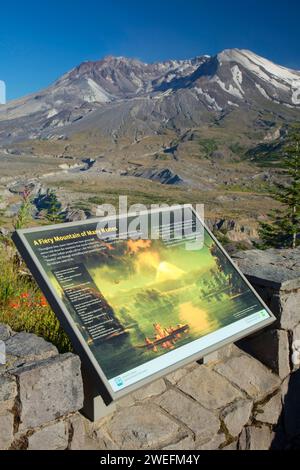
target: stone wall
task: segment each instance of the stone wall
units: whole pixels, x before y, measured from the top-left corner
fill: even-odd
[[[268,366],[284,380],[294,368],[291,362],[292,346],[295,341],[300,340],[300,249],[292,250],[282,250],[270,249],[265,251],[253,250],[241,252],[235,255],[235,261],[278,320],[270,327],[240,343],[241,347]]]
[[[7,326],[0,325],[0,339],[6,343],[7,360],[6,365],[0,366],[0,449],[178,449],[215,449],[232,450],[239,449],[300,448],[300,399],[300,370],[292,373],[289,359],[290,343],[299,331],[298,286],[296,262],[291,260],[292,253],[282,252],[282,262],[291,263],[289,279],[269,281],[266,274],[258,276],[258,266],[254,277],[255,257],[252,250],[236,256],[242,268],[272,307],[278,318],[276,325],[236,345],[231,345],[220,350],[214,360],[204,365],[193,363],[129,395],[118,402],[114,413],[92,424],[80,412],[83,402],[83,388],[79,358],[72,354],[59,354],[54,346],[32,334],[12,332]],[[260,266],[264,263],[264,274],[269,272],[267,256],[275,256],[272,251],[259,253]],[[275,264],[278,273],[279,260]]]
[[[0,340],[4,341],[6,346],[6,365],[0,365],[0,450],[9,448],[22,449],[54,448],[63,449],[68,447],[72,433],[73,414],[82,408],[83,398],[83,392],[80,361],[78,357],[72,354],[59,354],[55,347],[41,338],[24,332],[14,333],[6,325],[0,325]]]

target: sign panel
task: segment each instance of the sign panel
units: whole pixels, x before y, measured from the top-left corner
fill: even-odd
[[[101,219],[91,219],[79,222],[20,230],[15,233],[14,240],[21,253],[84,362],[94,374],[106,402],[122,396],[152,380],[205,355],[274,321],[274,317],[190,206],[190,220],[177,218],[175,212],[165,219],[166,211],[161,209],[151,214],[147,212],[140,215],[145,223],[137,222],[136,216]],[[151,224],[152,237],[147,239],[149,228]]]

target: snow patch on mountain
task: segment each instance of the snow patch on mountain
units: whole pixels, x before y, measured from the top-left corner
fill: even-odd
[[[218,55],[219,58],[225,62],[231,62],[233,61],[239,63],[249,70],[255,73],[262,73],[265,78],[264,72],[272,75],[284,81],[288,81],[290,82],[300,77],[300,71],[295,71],[275,64],[267,59],[261,57],[250,51],[242,49],[228,49],[230,50],[225,50]]]
[[[153,96],[152,99],[156,101],[158,100],[162,100],[173,93],[172,90],[173,89],[169,89],[164,92],[160,92]]]
[[[281,102],[277,100],[278,92],[281,91],[291,97],[291,103],[295,105],[300,105],[300,71],[292,70],[275,64],[268,60],[263,58],[248,50],[243,50],[233,49],[231,50],[226,50],[218,54],[219,63],[224,62],[235,62],[241,65],[259,79],[264,82],[269,86],[272,85],[274,89],[273,96],[272,98],[261,85],[255,84],[257,88],[264,97],[271,99],[278,104]]]
[[[300,105],[300,81],[294,81],[292,87],[292,100],[293,104],[298,105]]]
[[[229,94],[238,98],[243,99],[243,91],[241,92],[240,88],[236,88],[230,83],[228,87],[227,88],[226,84],[217,76],[210,81],[215,82],[220,86],[220,87],[222,90]]]
[[[204,97],[209,105],[211,107],[215,110],[218,111],[222,111],[222,107],[218,105],[215,98],[211,97],[208,93],[204,91],[200,88],[199,87],[195,87],[195,91],[200,95]]]
[[[300,72],[294,71],[275,64],[272,62],[259,56],[252,52],[245,50],[241,50],[241,54],[245,56],[249,61],[263,69],[269,74],[273,75],[275,77],[287,82],[291,83],[296,78],[300,79]]]
[[[48,119],[56,115],[57,113],[58,115],[58,111],[54,108],[52,109],[48,112],[47,117]]]
[[[262,58],[250,51],[242,49],[231,49],[221,52],[218,56],[224,61],[230,62],[234,61],[240,64],[259,78],[270,83],[271,82],[274,86],[282,88],[283,90],[287,90],[296,82],[300,81],[300,72],[277,65],[267,59]]]
[[[231,68],[233,79],[233,80],[243,96],[244,93],[244,91],[242,88],[243,76],[242,72],[237,65],[236,65]]]
[[[226,102],[231,106],[233,106],[239,108],[239,105],[238,104],[231,101]]]
[[[255,84],[256,87],[262,95],[263,96],[267,99],[270,100],[272,99],[270,97],[265,90],[260,84],[256,83]]]
[[[90,90],[85,93],[84,95],[84,99],[89,102],[95,102],[106,103],[111,101],[111,98],[109,94],[99,85],[92,79],[91,78],[87,78],[87,82]]]

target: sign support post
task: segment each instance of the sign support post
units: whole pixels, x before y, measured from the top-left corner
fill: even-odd
[[[102,397],[97,389],[94,384],[94,382],[88,373],[83,368],[82,373],[84,393],[84,402],[83,407],[81,411],[84,416],[93,422],[97,421],[111,414],[116,410],[116,406],[113,402],[107,406]]]

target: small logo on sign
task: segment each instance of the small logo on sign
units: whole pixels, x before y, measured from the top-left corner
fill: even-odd
[[[121,377],[117,377],[115,380],[116,385],[119,387],[123,385],[123,381]]]
[[[0,340],[0,365],[2,365],[6,364],[6,351],[5,344],[4,342]]]

